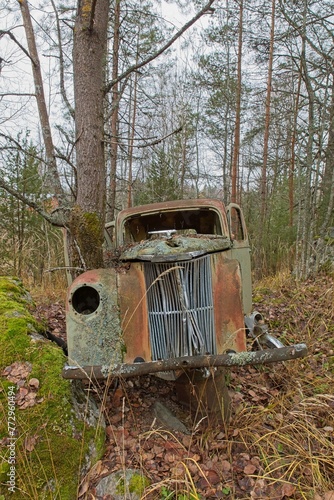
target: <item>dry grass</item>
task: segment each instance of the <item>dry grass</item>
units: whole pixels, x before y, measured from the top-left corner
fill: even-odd
[[[180,500],[206,498],[247,499],[279,499],[283,498],[329,500],[334,486],[334,357],[334,305],[333,278],[324,276],[302,283],[297,283],[287,273],[258,283],[255,292],[255,307],[263,313],[274,333],[282,333],[281,337],[286,344],[307,342],[310,354],[307,358],[264,367],[244,368],[231,372],[230,386],[233,403],[233,415],[228,425],[212,428],[206,427],[203,422],[192,427],[192,433],[188,436],[168,432],[154,425],[146,430],[139,408],[154,383],[144,392],[142,386],[123,385],[122,419],[116,423],[114,419],[117,409],[112,408],[107,415],[110,432],[110,448],[105,457],[106,468],[113,461],[114,469],[137,468],[152,481],[142,497],[148,499],[171,499]],[[117,447],[119,456],[115,458],[112,451]],[[94,483],[89,498],[94,499]],[[160,468],[166,473],[157,473],[157,463]],[[157,391],[166,386],[160,385]],[[174,454],[171,459],[171,448]]]

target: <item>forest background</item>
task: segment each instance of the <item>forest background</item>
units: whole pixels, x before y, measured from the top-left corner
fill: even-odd
[[[283,269],[293,270],[297,277],[305,277],[327,264],[322,260],[325,245],[333,241],[334,214],[334,69],[333,2],[329,0],[264,1],[226,0],[164,2],[125,0],[88,0],[75,2],[10,0],[0,0],[1,15],[0,78],[0,274],[16,274],[37,284],[50,275],[47,271],[69,264],[82,270],[101,266],[104,223],[113,219],[118,211],[131,205],[183,198],[213,197],[242,204],[252,241],[252,253],[257,276],[272,274]],[[63,261],[63,232],[58,228],[65,228],[70,241],[70,263]],[[64,271],[59,269],[53,276],[65,276]]]

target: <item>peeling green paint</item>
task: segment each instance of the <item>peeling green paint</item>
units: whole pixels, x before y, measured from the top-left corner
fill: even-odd
[[[124,351],[124,347],[118,303],[117,284],[117,274],[115,270],[111,269],[105,270],[102,269],[94,271],[89,271],[79,276],[73,283],[69,291],[69,305],[66,318],[68,335],[68,344],[69,364],[72,364],[71,359],[76,365],[83,366],[90,364],[97,365],[110,365],[111,363],[117,365],[123,361]],[[73,306],[75,294],[79,290],[85,289],[85,287],[90,287],[98,292],[100,302],[98,307],[92,314],[86,314],[78,313]]]

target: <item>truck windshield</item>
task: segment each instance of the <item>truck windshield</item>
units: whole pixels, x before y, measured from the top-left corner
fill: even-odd
[[[162,231],[170,231],[174,230],[178,233],[191,236],[195,234],[223,236],[221,221],[217,211],[207,208],[199,208],[197,209],[167,211],[163,211],[152,213],[133,216],[128,218],[124,223],[124,243],[128,243],[139,242],[152,237],[152,233]]]

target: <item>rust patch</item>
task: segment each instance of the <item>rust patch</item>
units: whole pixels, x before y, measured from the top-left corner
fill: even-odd
[[[137,262],[131,264],[129,270],[124,274],[119,274],[118,279],[120,310],[122,321],[123,338],[126,349],[124,356],[125,362],[133,363],[135,358],[140,357],[147,361],[151,361],[151,354],[149,340],[148,314],[146,302],[146,287],[144,273],[144,264]]]
[[[211,255],[213,288],[213,297],[215,317],[215,325],[218,354],[222,354],[228,350],[233,350],[237,352],[246,351],[246,339],[244,321],[241,298],[241,280],[238,261],[228,259],[221,253]]]

